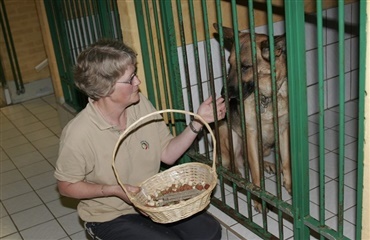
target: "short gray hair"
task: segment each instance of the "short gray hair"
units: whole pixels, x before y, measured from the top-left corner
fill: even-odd
[[[95,100],[108,96],[113,92],[116,81],[122,76],[130,65],[136,65],[136,57],[137,55],[135,51],[124,43],[117,40],[106,39],[102,39],[93,44],[83,51],[78,56],[76,65],[74,69],[74,78],[76,86],[84,92],[91,98]]]

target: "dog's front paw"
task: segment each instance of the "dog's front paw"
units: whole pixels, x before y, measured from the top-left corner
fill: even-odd
[[[262,204],[260,202],[256,201],[254,201],[254,207],[255,211],[258,211],[256,212],[262,213]]]
[[[284,177],[283,184],[284,187],[291,196],[292,194],[292,190],[291,187],[292,189],[291,182],[289,181],[287,181]]]
[[[269,174],[274,174],[276,173],[276,169],[275,164],[270,162],[264,161],[264,168],[265,172],[267,172]]]

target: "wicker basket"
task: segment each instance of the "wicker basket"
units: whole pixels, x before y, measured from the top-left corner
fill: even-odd
[[[210,202],[211,194],[217,183],[217,177],[215,164],[216,154],[216,141],[212,130],[208,124],[202,117],[194,113],[181,110],[166,109],[166,110],[157,111],[140,118],[126,129],[120,136],[114,149],[112,166],[118,182],[128,196],[134,206],[144,212],[154,221],[160,223],[171,223],[188,217],[206,208]],[[121,181],[115,166],[115,160],[118,148],[122,140],[130,131],[143,120],[151,116],[169,112],[180,113],[191,115],[202,122],[208,130],[213,140],[213,163],[212,167],[201,163],[188,163],[177,165],[157,174],[141,183],[138,187],[141,187],[141,191],[135,195],[131,194],[125,187]],[[198,183],[206,183],[209,187],[198,195],[185,201],[180,201],[179,203],[172,205],[157,207],[148,206],[148,196],[155,194],[159,190],[180,179],[191,179],[191,181]]]

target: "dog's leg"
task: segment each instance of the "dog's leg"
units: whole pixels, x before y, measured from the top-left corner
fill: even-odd
[[[283,180],[283,184],[290,195],[291,193],[292,184],[291,177],[291,169],[290,160],[289,141],[289,132],[288,128],[281,134],[280,143],[280,149],[282,162]]]
[[[248,131],[247,129],[247,140],[248,158],[249,166],[252,179],[252,183],[256,186],[259,187],[261,186],[260,181],[260,173],[258,157],[258,145],[257,136],[255,132],[256,131]],[[258,200],[254,200],[254,207],[257,212],[262,212],[262,205]]]

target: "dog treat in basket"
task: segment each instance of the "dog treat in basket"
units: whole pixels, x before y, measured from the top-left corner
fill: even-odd
[[[147,200],[148,200],[146,205],[152,207],[157,207],[168,206],[180,203],[181,201],[185,201],[192,198],[197,196],[204,191],[208,189],[210,185],[204,182],[200,183],[195,183],[191,181],[182,180],[182,181],[170,185],[161,190],[156,191],[152,194],[147,196]]]

